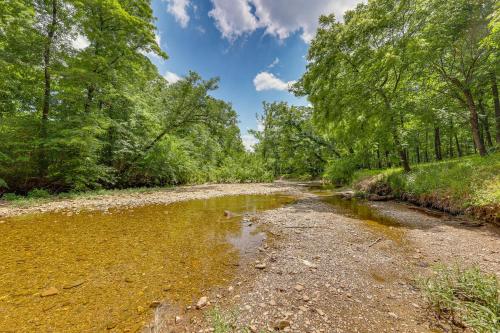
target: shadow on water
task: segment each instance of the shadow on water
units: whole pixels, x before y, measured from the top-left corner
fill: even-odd
[[[173,203],[169,205],[157,205],[84,212],[77,214],[69,212],[35,214],[7,218],[0,228],[0,332],[72,332],[117,330],[138,331],[148,322],[153,310],[149,308],[153,301],[164,300],[182,305],[189,304],[209,288],[226,284],[236,274],[236,268],[244,253],[255,251],[265,236],[244,220],[242,214],[276,208],[294,201],[292,197],[281,195],[242,195]],[[56,295],[41,297],[49,288]],[[225,209],[235,213],[229,218],[224,216]]]

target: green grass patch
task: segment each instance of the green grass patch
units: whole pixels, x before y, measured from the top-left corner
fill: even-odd
[[[499,283],[496,275],[483,273],[476,267],[462,269],[458,267],[436,266],[432,276],[421,281],[421,286],[429,306],[429,308],[435,315],[438,320],[445,321],[457,326],[467,327],[471,329],[475,332],[482,333],[500,332],[500,296]]]
[[[471,206],[500,205],[500,152],[485,157],[473,156],[439,162],[422,164],[413,166],[413,170],[406,174],[399,168],[383,170],[363,170],[356,172],[353,176],[353,184],[358,184],[369,178],[379,176],[377,180],[387,183],[396,195],[409,195],[415,197],[428,196],[446,200],[449,206],[460,210],[464,210]]]
[[[218,308],[212,308],[207,314],[208,319],[212,327],[214,333],[249,333],[252,331],[247,327],[242,327],[237,324],[238,315],[237,311],[224,311]],[[259,333],[267,333],[267,331],[259,331]]]

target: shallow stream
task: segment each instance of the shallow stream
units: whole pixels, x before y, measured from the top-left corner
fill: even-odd
[[[240,195],[201,200],[178,202],[168,205],[157,205],[128,208],[118,208],[102,211],[44,213],[5,218],[0,226],[0,332],[97,332],[109,330],[137,332],[151,320],[154,301],[164,301],[183,305],[189,304],[210,288],[227,284],[233,277],[243,255],[256,250],[266,236],[242,218],[244,214],[276,208],[292,202],[294,198],[283,195]],[[227,210],[234,213],[227,217],[223,212]]]

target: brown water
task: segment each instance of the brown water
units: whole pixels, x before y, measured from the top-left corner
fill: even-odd
[[[0,332],[97,332],[109,330],[134,332],[140,330],[150,320],[153,310],[149,307],[153,301],[162,300],[182,305],[193,302],[208,288],[225,285],[233,278],[237,266],[245,252],[254,251],[265,236],[238,216],[228,218],[224,216],[224,210],[242,214],[275,208],[294,201],[292,197],[281,195],[244,195],[173,203],[169,205],[155,205],[124,209],[112,209],[108,212],[58,213],[47,213],[7,218],[0,228]],[[41,294],[49,288],[57,288],[58,294],[42,298]]]
[[[334,207],[337,213],[346,216],[361,220],[367,228],[398,243],[399,245],[403,245],[405,241],[404,234],[404,226],[395,219],[382,214],[372,207],[365,201],[354,198],[350,199],[345,199],[334,192],[334,187],[330,185],[319,185],[315,186],[309,187],[309,191],[314,194],[320,196],[322,201],[326,202]]]

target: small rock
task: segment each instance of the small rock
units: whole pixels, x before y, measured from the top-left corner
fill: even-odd
[[[172,285],[168,285],[164,287],[163,290],[166,291],[170,291],[172,289]]]
[[[255,268],[262,270],[266,268],[267,267],[265,263],[259,263],[255,265]]]
[[[150,304],[150,308],[156,308],[160,306],[161,306],[161,302],[159,301],[152,301]]]
[[[233,292],[234,291],[234,287],[233,286],[229,286],[228,288],[228,292]]]
[[[309,302],[310,300],[310,298],[306,295],[305,294],[302,298],[303,301],[305,302]]]
[[[312,268],[316,268],[319,267],[315,264],[314,264],[307,260],[302,260],[303,264],[307,266],[308,267]]]
[[[324,316],[325,315],[324,311],[323,311],[320,309],[316,309],[316,311],[320,316]]]
[[[59,294],[59,290],[54,287],[51,287],[41,292],[40,295],[42,297],[46,297],[53,296]]]
[[[179,324],[182,320],[182,317],[180,316],[175,316],[175,320],[174,318],[175,322],[175,324]]]
[[[205,297],[201,297],[197,303],[196,306],[197,309],[200,309],[206,306],[208,302],[208,298],[204,296]]]
[[[391,312],[388,312],[388,315],[393,318],[396,319],[398,319],[398,317],[395,313]]]
[[[304,286],[299,284],[298,284],[293,288],[297,291],[300,292],[304,290]]]
[[[283,320],[278,320],[274,322],[273,326],[274,330],[283,330],[288,327],[290,326],[290,322],[287,320],[281,319]]]

